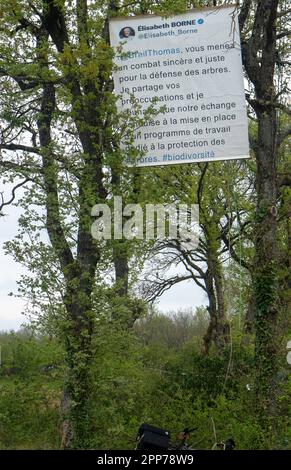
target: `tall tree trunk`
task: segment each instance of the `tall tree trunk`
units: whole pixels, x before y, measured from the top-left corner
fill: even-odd
[[[68,369],[68,374],[65,386],[63,400],[64,423],[62,439],[64,448],[89,448],[92,436],[91,403],[92,389],[91,362],[95,352],[92,340],[95,324],[95,313],[92,307],[92,294],[96,264],[98,260],[96,253],[92,253],[91,260],[91,266],[87,266],[87,270],[77,261],[74,262],[69,270],[68,275],[71,279],[67,284],[67,288],[64,300],[67,312],[67,321],[64,328],[66,352],[66,358]]]
[[[277,236],[277,211],[276,207],[277,193],[277,173],[276,164],[277,158],[275,150],[276,130],[276,113],[274,108],[257,112],[258,120],[257,180],[257,211],[256,215],[255,266],[254,286],[255,296],[255,328],[256,332],[255,349],[255,360],[257,368],[257,393],[264,408],[268,409],[274,394],[274,385],[276,369],[277,341],[277,334],[276,330],[278,315],[278,259]]]
[[[226,317],[225,310],[225,304],[223,292],[223,281],[221,271],[221,267],[216,253],[212,253],[208,258],[207,264],[208,268],[205,278],[205,282],[209,301],[209,305],[207,308],[210,318],[208,329],[204,337],[204,350],[205,354],[209,354],[210,347],[212,342],[214,343],[218,352],[222,353],[229,342],[230,338],[230,330],[229,323]]]
[[[71,98],[71,114],[76,126],[83,151],[83,167],[79,178],[77,252],[74,257],[67,242],[62,226],[62,221],[59,208],[57,180],[58,181],[57,169],[54,159],[51,138],[51,126],[55,105],[55,94],[53,85],[47,83],[43,87],[42,110],[38,123],[40,142],[43,152],[43,169],[46,193],[47,225],[51,243],[59,259],[66,286],[64,302],[67,314],[64,330],[68,375],[65,387],[63,401],[64,420],[62,442],[63,448],[89,448],[91,437],[90,401],[92,389],[90,364],[94,353],[92,345],[92,336],[94,332],[94,318],[96,314],[92,307],[92,292],[95,281],[95,274],[100,255],[99,248],[91,235],[91,209],[95,203],[104,200],[107,194],[103,184],[102,159],[102,135],[103,123],[100,108],[100,97],[95,81],[85,78],[82,88],[70,66],[65,76],[65,82]],[[63,9],[59,4],[48,0],[43,0],[43,22],[42,31],[46,31],[44,36],[50,36],[61,55],[70,42]],[[80,43],[88,42],[87,27],[87,1],[81,0],[76,5],[78,36]],[[48,69],[47,57],[43,57],[43,47],[40,47],[40,58],[43,62],[43,66]],[[90,50],[82,59],[85,65],[91,59]],[[97,78],[100,82],[100,89],[104,81],[101,69]],[[75,66],[79,67],[76,60]]]
[[[276,97],[274,82],[274,74],[277,54],[276,47],[276,40],[277,32],[276,28],[278,0],[259,0],[256,5],[252,33],[247,42],[243,42],[243,60],[249,77],[255,87],[255,99],[251,103],[257,115],[258,123],[258,142],[256,154],[257,164],[257,178],[256,182],[257,190],[256,227],[255,252],[254,281],[255,313],[255,359],[257,374],[256,385],[257,403],[263,415],[274,411],[277,349],[277,322],[279,310],[278,304],[278,261],[277,238],[277,151],[276,140],[277,136]],[[241,28],[245,19],[241,17]],[[246,7],[249,2],[244,2]]]
[[[255,304],[253,293],[251,293],[249,299],[248,297],[247,309],[244,320],[244,333],[249,334],[253,333],[254,327],[254,318],[256,305]]]

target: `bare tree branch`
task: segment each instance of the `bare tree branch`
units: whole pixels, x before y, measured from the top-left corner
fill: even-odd
[[[0,149],[14,151],[22,151],[30,153],[40,154],[40,150],[37,148],[36,147],[19,144],[13,144],[15,143],[8,144],[0,143]]]
[[[277,16],[277,18],[279,18],[289,15],[291,12],[291,8],[289,9],[288,9],[278,13]]]
[[[1,214],[3,207],[11,204],[15,200],[16,194],[16,190],[21,187],[25,185],[27,182],[31,181],[30,178],[27,178],[21,182],[17,184],[13,187],[12,192],[11,198],[7,201],[4,201],[4,197],[3,192],[0,193],[1,195],[1,200],[2,202],[0,204],[0,215],[4,216],[3,215],[5,214]]]
[[[243,31],[244,27],[250,11],[252,4],[252,0],[245,0],[243,3],[239,16],[239,27],[241,32]]]

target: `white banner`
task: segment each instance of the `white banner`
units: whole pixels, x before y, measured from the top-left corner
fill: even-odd
[[[143,154],[135,163],[139,166],[146,166],[246,158],[249,158],[248,128],[241,56],[239,28],[236,11],[233,6],[199,11],[191,11],[168,19],[157,16],[143,16],[116,18],[110,19],[110,37],[112,45],[117,51],[115,61],[117,69],[114,73],[115,93],[121,96],[118,102],[119,111],[132,107],[131,96],[133,95],[144,111],[152,102],[154,98],[158,98],[157,107],[165,106],[163,112],[149,121],[146,126],[136,130],[134,144]],[[122,54],[116,49],[122,43]],[[127,158],[127,164],[132,164],[131,159]]]

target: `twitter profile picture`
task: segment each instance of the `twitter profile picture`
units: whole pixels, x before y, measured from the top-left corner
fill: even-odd
[[[126,26],[121,29],[119,33],[119,37],[122,39],[128,39],[135,36],[135,31],[132,27]]]

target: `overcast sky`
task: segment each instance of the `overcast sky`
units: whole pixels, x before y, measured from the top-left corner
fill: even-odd
[[[25,305],[25,300],[9,296],[9,292],[17,293],[17,286],[16,282],[20,277],[24,270],[20,265],[13,261],[12,257],[4,254],[3,245],[5,241],[10,240],[17,234],[17,222],[20,214],[20,210],[13,206],[6,206],[3,211],[5,215],[4,217],[0,216],[0,330],[18,329],[27,320],[21,313]],[[160,298],[159,309],[166,311],[182,308],[192,308],[207,303],[204,292],[193,283],[188,281],[180,284],[165,292],[165,294]]]

